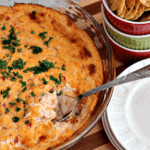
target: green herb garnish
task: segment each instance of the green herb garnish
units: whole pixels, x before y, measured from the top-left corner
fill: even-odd
[[[17,75],[19,76],[17,77],[22,79],[23,78],[22,75]]]
[[[31,94],[34,98],[35,96],[34,92],[31,92]]]
[[[21,81],[23,80],[19,81],[22,85],[22,87],[26,86],[26,81]]]
[[[24,118],[26,115],[27,109],[25,107],[24,110]]]
[[[20,98],[15,99],[19,102],[21,102],[23,100]]]
[[[9,80],[14,81],[18,80],[14,77],[13,77]]]
[[[4,26],[0,29],[5,30],[7,28]]]
[[[24,100],[23,99],[23,104],[27,104],[28,103]]]
[[[9,104],[13,106],[17,103],[14,102],[10,102]]]
[[[46,60],[43,60],[41,63],[39,60],[39,66],[35,66],[35,67],[28,68],[22,72],[24,72],[27,73],[29,69],[29,71],[34,71],[34,74],[37,74],[48,71],[48,69],[52,68],[56,68],[53,63]]]
[[[62,70],[66,71],[64,70],[66,70],[65,65],[62,65]]]
[[[50,76],[50,80],[54,81],[55,83],[55,84],[59,85],[57,84],[61,84],[61,78],[62,74],[60,72],[59,79],[59,80],[53,76]]]
[[[15,116],[16,117],[11,118],[13,119],[13,122],[17,122],[21,119],[20,118]]]
[[[7,106],[6,108],[6,112],[5,113],[9,112],[9,110]]]
[[[51,37],[50,37],[48,41],[46,41],[47,48],[48,47],[50,47],[48,45],[51,40],[55,38]]]
[[[31,31],[31,34],[35,34],[35,31]]]
[[[1,94],[5,94],[3,96],[3,98],[6,98],[9,94],[10,88],[8,86],[6,90],[1,90]]]
[[[42,93],[41,97],[42,95],[42,97],[45,96],[45,93]]]
[[[35,86],[34,82],[33,84],[29,85],[32,87]]]
[[[27,120],[26,119],[25,124],[28,124],[30,122]]]
[[[33,49],[33,54],[37,54],[43,51],[41,48],[42,47],[32,46],[29,48]]]
[[[19,112],[21,108],[20,107],[16,107],[16,111]]]
[[[18,48],[18,52],[21,53],[22,51],[21,47],[19,50]]]
[[[14,73],[16,72],[13,72],[14,76],[18,76],[19,73],[18,72]]]
[[[46,32],[42,32],[38,34],[42,39],[43,40],[47,37],[44,35],[48,33]]]
[[[38,12],[35,11],[33,11],[32,14],[34,15]]]
[[[24,64],[25,66],[27,62],[22,62],[24,61],[20,58],[17,60],[13,61],[13,65],[12,63],[13,67],[13,69],[17,69],[17,68],[21,70],[22,68],[23,70]]]
[[[7,57],[11,56],[9,55],[11,54],[6,54]]]
[[[48,83],[44,77],[42,79],[44,84],[48,84]]]

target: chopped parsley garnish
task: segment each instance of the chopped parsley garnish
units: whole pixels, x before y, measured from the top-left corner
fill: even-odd
[[[27,45],[24,46],[25,48],[29,46]]]
[[[0,117],[2,114],[3,113],[0,113]]]
[[[21,40],[15,40],[17,41],[13,41],[12,44],[15,46],[20,46],[20,44],[18,42]]]
[[[32,87],[35,86],[34,82],[33,84],[29,85]]]
[[[27,87],[24,87],[22,91],[23,93],[26,89],[27,91]]]
[[[13,72],[14,76],[18,76],[19,73],[18,72],[14,73],[16,72]]]
[[[8,72],[1,72],[2,75],[3,73],[3,77],[6,78],[10,77],[10,73]]]
[[[13,77],[9,80],[14,81],[18,80],[14,77]]]
[[[45,93],[42,93],[41,95],[42,97],[45,96]]]
[[[12,63],[13,67],[13,69],[17,69],[17,68],[21,70],[22,68],[23,70],[24,64],[25,66],[27,62],[22,62],[24,61],[20,58],[17,60],[13,61],[13,65]]]
[[[64,70],[66,70],[65,65],[62,65],[62,70],[66,71]]]
[[[51,40],[55,38],[51,37],[50,37],[48,41],[46,41],[46,46],[49,47],[48,45]]]
[[[34,11],[31,13],[35,15],[35,14],[38,12]]]
[[[13,54],[15,51],[15,47],[13,46],[4,46],[1,48],[9,49]]]
[[[19,50],[18,48],[18,52],[21,53],[22,51],[21,47]]]
[[[21,108],[20,107],[16,107],[16,111],[19,112]]]
[[[44,77],[42,79],[44,84],[48,84],[48,83]]]
[[[50,80],[54,81],[55,83],[55,84],[59,85],[57,84],[61,84],[61,78],[62,74],[60,72],[59,79],[59,80],[56,78],[52,76],[50,76]]]
[[[3,96],[3,98],[6,98],[9,94],[10,88],[8,86],[6,90],[1,90],[1,94],[5,94]]]
[[[7,106],[6,109],[5,113],[9,112],[9,110]]]
[[[60,96],[62,93],[62,89],[58,94],[57,92],[57,96]]]
[[[31,94],[34,98],[35,96],[34,92],[31,92]]]
[[[0,68],[1,70],[6,69],[7,65],[7,62],[4,60],[0,59]]]
[[[28,124],[30,122],[27,120],[26,119],[25,124]]]
[[[35,31],[31,31],[31,34],[35,34]]]
[[[19,102],[21,102],[23,100],[20,98],[15,99]]]
[[[3,48],[8,49],[13,53],[15,52],[15,47],[13,46],[20,46],[19,42],[18,44],[19,40],[18,41],[16,35],[14,31],[14,27],[12,26],[11,25],[11,29],[10,31],[9,29],[10,33],[8,37],[8,39],[4,38],[3,39],[2,43],[3,45],[7,45],[8,46],[3,46]]]
[[[27,73],[29,69],[29,68],[28,68],[23,71],[25,73]]]
[[[18,94],[18,96],[23,92],[28,89],[26,88],[28,87],[24,87],[22,91]]]
[[[43,51],[41,48],[42,47],[32,46],[29,48],[33,49],[33,54],[37,54]]]
[[[27,109],[25,107],[24,110],[24,118],[26,115]]]
[[[17,75],[19,76],[17,77],[22,79],[23,78],[22,75]]]
[[[14,68],[9,66],[8,67],[9,72]]]
[[[7,28],[4,26],[0,29],[5,30]]]
[[[13,106],[17,103],[14,102],[10,102],[9,104]]]
[[[13,122],[17,122],[21,119],[20,118],[15,116],[16,117],[11,118],[13,119]]]
[[[48,33],[46,32],[42,32],[38,34],[42,39],[43,40],[47,37],[44,35]]]
[[[8,58],[10,54],[6,54],[6,55]]]
[[[23,104],[27,104],[28,103],[24,100],[23,99]]]
[[[42,62],[39,61],[39,66],[35,66],[35,67],[28,68],[22,72],[24,72],[27,73],[29,69],[29,71],[34,71],[34,74],[37,74],[48,71],[48,69],[52,68],[56,68],[54,67],[55,63],[54,65],[53,63],[46,60],[42,60]]]
[[[19,81],[22,85],[22,87],[26,86],[26,81],[21,81],[23,80]]]

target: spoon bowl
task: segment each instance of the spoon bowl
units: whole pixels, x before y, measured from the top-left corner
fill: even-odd
[[[65,120],[72,114],[79,103],[83,99],[98,92],[105,90],[111,87],[112,87],[126,83],[137,80],[142,79],[148,77],[150,77],[150,65],[148,65],[144,67],[135,71],[124,76],[116,79],[107,83],[97,87],[84,93],[80,95],[75,98],[70,97],[70,99],[68,95],[68,97],[70,102],[73,101],[77,101],[75,105],[71,111],[70,112],[63,115],[62,116],[61,118],[57,119],[57,121],[63,121]]]

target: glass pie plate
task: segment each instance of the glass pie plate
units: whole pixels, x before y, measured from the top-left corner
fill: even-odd
[[[112,50],[106,37],[101,27],[94,19],[89,13],[76,4],[71,1],[67,0],[59,1],[61,0],[25,0],[27,1],[21,0],[0,0],[0,5],[3,6],[12,6],[16,3],[30,3],[37,4],[52,8],[65,14],[76,24],[78,28],[84,30],[90,35],[98,49],[102,59],[103,64],[104,82],[105,83],[110,81],[114,79],[115,77],[114,56]],[[53,149],[66,149],[74,144],[90,131],[96,124],[98,122],[106,108],[110,100],[112,94],[113,88],[110,88],[100,93],[99,99],[97,104],[94,110],[89,118],[83,126],[69,139],[60,145],[59,145]]]

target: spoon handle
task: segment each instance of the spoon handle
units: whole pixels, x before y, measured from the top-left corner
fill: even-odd
[[[150,77],[150,65],[147,65],[147,66],[137,70],[122,77],[116,79],[100,86],[93,89],[82,94],[78,96],[77,97],[78,101],[79,101],[84,98],[96,93],[107,89],[107,88],[114,87],[114,86],[123,84],[128,82],[133,81],[144,78],[149,77]]]

